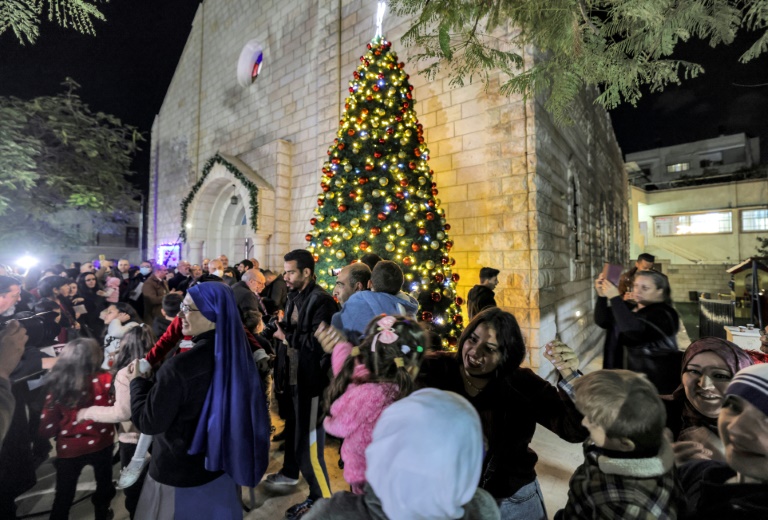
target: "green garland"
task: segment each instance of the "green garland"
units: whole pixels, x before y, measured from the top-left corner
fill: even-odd
[[[197,193],[205,181],[213,166],[218,163],[225,167],[248,191],[249,195],[251,228],[255,233],[258,229],[258,189],[257,185],[244,176],[236,167],[224,159],[217,153],[206,162],[203,168],[201,178],[197,181],[188,194],[181,202],[181,226],[180,237],[182,241],[186,243],[187,238],[186,227],[186,223],[188,215],[188,208]]]

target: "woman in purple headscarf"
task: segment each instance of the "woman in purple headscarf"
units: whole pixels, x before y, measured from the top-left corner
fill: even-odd
[[[136,513],[138,519],[187,519],[192,518],[243,519],[238,485],[253,487],[260,481],[268,463],[269,439],[269,420],[261,382],[247,342],[232,291],[222,283],[205,283],[190,288],[181,306],[182,332],[193,337],[194,347],[189,351],[171,358],[163,364],[153,381],[137,376],[140,362],[135,361],[131,386],[132,420],[141,432],[154,436],[151,462]]]
[[[732,378],[740,370],[754,363],[748,353],[733,343],[717,337],[704,337],[692,343],[685,352],[682,364],[681,384],[671,395],[661,396],[667,408],[667,426],[672,432],[675,441],[673,445],[677,462],[681,463],[691,459],[708,459],[723,460],[723,447],[718,435],[717,422],[726,389]]]

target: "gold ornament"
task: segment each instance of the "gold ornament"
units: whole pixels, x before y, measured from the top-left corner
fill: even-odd
[[[430,243],[430,248],[434,250],[436,250],[440,247],[440,243],[439,242],[435,240]]]
[[[411,222],[415,219],[415,215],[412,213],[406,213],[404,217],[404,220],[407,222]]]
[[[406,232],[405,228],[401,227],[397,227],[399,228],[396,228],[396,232],[397,236],[403,236],[407,233]]]
[[[340,260],[344,258],[346,256],[344,251],[342,250],[337,250],[335,254],[336,258]]]
[[[386,251],[391,252],[392,252],[395,250],[395,246],[392,242],[388,242],[385,246]]]
[[[355,218],[350,220],[350,226],[354,228],[358,227],[359,225],[359,220]]]
[[[389,181],[386,177],[380,177],[379,180],[380,185],[383,187],[388,185]]]
[[[434,269],[435,265],[435,262],[431,260],[428,260],[425,264],[427,268],[427,269],[431,270]]]
[[[364,210],[369,211],[372,209],[372,204],[369,202],[365,202],[363,205]]]

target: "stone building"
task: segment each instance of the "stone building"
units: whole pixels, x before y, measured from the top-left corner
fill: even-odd
[[[281,270],[283,253],[303,246],[319,190],[320,169],[337,130],[351,75],[375,32],[375,2],[358,0],[264,0],[257,4],[244,0],[209,0],[201,4],[170,87],[152,130],[152,165],[149,250],[176,241],[184,225],[187,240],[181,254],[192,261],[223,253],[236,260],[244,257],[245,247],[267,267]],[[442,205],[450,222],[461,295],[466,296],[483,265],[501,268],[498,304],[516,315],[525,333],[534,367],[540,366],[539,347],[556,335],[582,350],[601,345],[598,329],[592,324],[593,281],[605,261],[627,261],[627,185],[622,158],[607,113],[593,104],[595,92],[585,92],[578,102],[575,125],[558,128],[538,101],[500,96],[493,87],[485,91],[479,83],[453,89],[444,75],[430,82],[416,73],[415,64],[409,64],[419,120],[423,124]],[[384,33],[405,62],[409,54],[398,40],[409,24],[388,14],[384,21]],[[259,68],[258,78],[250,83],[254,64]],[[527,52],[529,63],[537,57]]]

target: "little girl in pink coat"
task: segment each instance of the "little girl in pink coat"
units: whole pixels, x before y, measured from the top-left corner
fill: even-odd
[[[344,477],[356,494],[362,494],[365,483],[365,449],[371,443],[373,429],[382,411],[393,402],[406,396],[413,391],[413,381],[418,372],[422,357],[429,345],[429,336],[415,319],[402,316],[391,316],[381,315],[370,322],[366,329],[366,334],[360,346],[354,346],[346,341],[335,344],[332,355],[332,366],[334,377],[329,389],[327,402],[328,414],[324,421],[326,433],[344,439],[341,449],[341,457],[344,462]],[[325,332],[326,341],[321,340],[326,348],[328,337],[337,333],[329,327],[318,331],[319,336]]]

